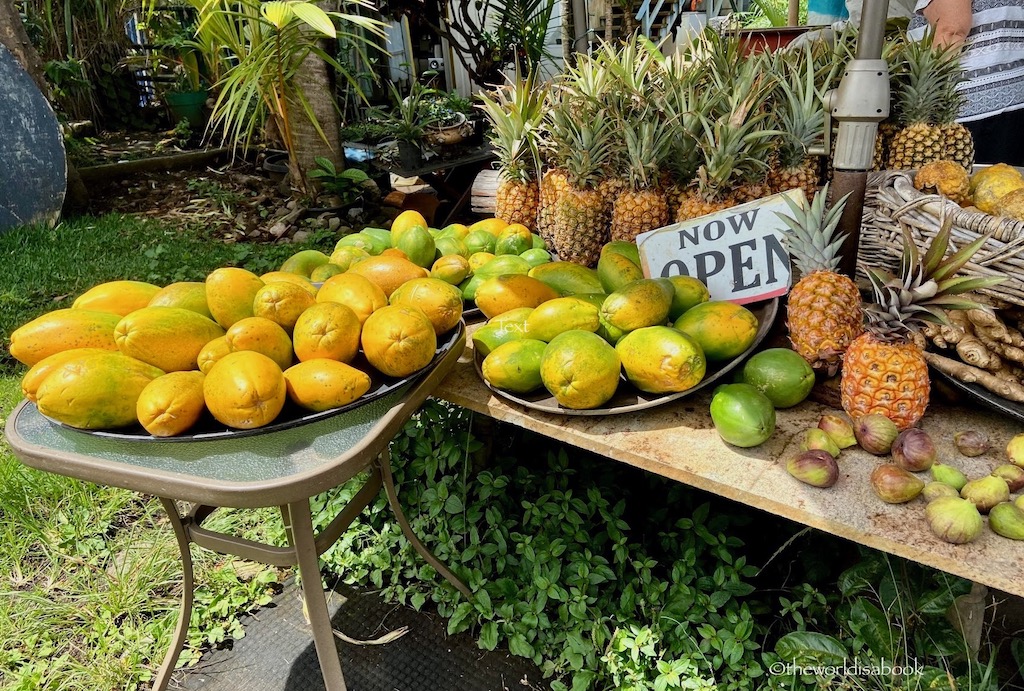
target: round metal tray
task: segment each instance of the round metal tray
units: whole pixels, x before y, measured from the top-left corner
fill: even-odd
[[[957,390],[964,393],[988,408],[1024,422],[1024,405],[1001,397],[979,385],[961,381],[943,372],[930,368],[932,373]]]
[[[748,358],[767,335],[778,313],[779,297],[745,306],[758,318],[759,327],[753,342],[744,353],[729,362],[709,368],[701,382],[686,391],[668,394],[651,394],[640,391],[621,375],[619,385],[614,396],[601,408],[577,410],[564,407],[544,388],[529,394],[515,394],[493,387],[483,377],[481,369],[482,357],[475,352],[474,362],[478,376],[493,393],[499,397],[531,409],[560,415],[583,416],[613,415],[641,411],[678,400],[722,381],[724,376]]]
[[[465,329],[465,322],[460,322],[457,326],[438,338],[438,346],[433,359],[428,366],[404,378],[394,378],[383,375],[373,368],[360,353],[351,365],[371,375],[371,388],[358,399],[347,405],[318,412],[311,412],[288,401],[276,419],[270,424],[254,429],[231,429],[217,421],[207,411],[189,433],[168,437],[156,437],[148,433],[141,425],[111,430],[89,430],[72,427],[47,417],[54,425],[77,432],[105,438],[132,441],[167,442],[189,442],[255,436],[288,429],[307,424],[354,410],[418,380],[433,368],[458,342]]]

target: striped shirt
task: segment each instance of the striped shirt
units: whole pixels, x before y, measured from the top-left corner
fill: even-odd
[[[972,26],[965,43],[965,51],[960,60],[967,80],[958,86],[966,101],[957,120],[963,122],[977,120],[1024,108],[1024,0],[972,0]],[[915,15],[910,21],[909,36],[917,41],[923,37],[928,25],[921,12],[931,0],[918,0]]]

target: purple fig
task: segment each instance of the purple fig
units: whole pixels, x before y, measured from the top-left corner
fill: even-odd
[[[1024,432],[1013,437],[1007,445],[1006,452],[1010,463],[1024,468]]]
[[[1015,493],[1024,487],[1024,468],[1011,464],[1002,464],[992,471],[992,475],[999,477],[1005,480],[1011,493]]]
[[[1004,502],[993,507],[989,513],[989,527],[1000,536],[1015,540],[1024,540],[1024,511],[1014,503]]]
[[[991,475],[970,481],[961,489],[961,497],[975,504],[980,512],[986,513],[997,504],[1008,501],[1010,494],[1006,481],[999,477]]]
[[[938,463],[934,463],[931,470],[933,480],[939,482],[949,485],[959,492],[967,482],[967,477],[958,469],[949,465]]]
[[[877,496],[887,503],[897,504],[911,501],[921,493],[925,485],[924,481],[907,471],[894,464],[888,463],[877,466],[871,473],[871,484]]]
[[[817,427],[826,432],[839,449],[844,449],[853,446],[857,443],[852,425],[844,419],[836,415],[827,414],[820,417]]]
[[[819,449],[811,449],[791,458],[787,463],[787,471],[794,477],[802,482],[816,487],[825,488],[833,486],[837,482],[839,475],[839,470],[835,459],[829,452]]]
[[[918,472],[926,470],[932,467],[937,455],[936,447],[927,432],[918,428],[909,428],[899,433],[892,445],[891,452],[895,463],[902,468],[911,472]]]
[[[859,417],[854,426],[855,437],[857,441],[864,450],[875,455],[884,455],[889,453],[892,445],[898,435],[899,431],[894,423],[884,415],[875,413]]]
[[[951,486],[941,482],[933,481],[926,484],[922,491],[922,495],[928,503],[943,496],[948,496],[959,497],[959,492]]]
[[[840,449],[826,432],[818,428],[812,428],[805,431],[800,448],[805,451],[818,449],[828,452],[833,458],[837,458],[840,453]]]
[[[962,544],[970,542],[979,536],[984,525],[980,514],[974,504],[964,499],[953,497],[941,497],[928,504],[926,511],[926,518],[930,528],[935,535],[944,541],[955,544]]]
[[[988,451],[991,445],[988,436],[981,432],[970,430],[957,433],[954,437],[954,443],[961,454],[970,457],[975,457],[983,454]]]

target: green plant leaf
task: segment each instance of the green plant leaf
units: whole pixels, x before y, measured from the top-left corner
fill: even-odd
[[[331,38],[335,38],[337,34],[335,27],[331,19],[326,12],[316,5],[308,2],[290,2],[292,13],[310,27],[322,34]]]
[[[268,2],[263,3],[260,9],[265,18],[280,31],[285,26],[291,21],[293,14],[293,8],[297,4],[280,0],[271,0]]]
[[[876,606],[864,598],[859,598],[851,608],[851,615],[850,626],[855,633],[864,643],[875,659],[894,660],[895,644],[893,632],[889,621],[884,613]]]
[[[775,647],[775,653],[784,661],[799,665],[837,665],[842,663],[848,656],[847,650],[840,641],[833,637],[821,633],[805,631],[796,631],[785,635],[778,640]]]
[[[498,626],[496,622],[491,621],[484,624],[481,628],[479,642],[479,646],[483,649],[493,651],[497,647],[498,641]]]

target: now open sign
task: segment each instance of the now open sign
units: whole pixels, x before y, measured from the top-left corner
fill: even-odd
[[[707,285],[712,299],[744,303],[762,300],[786,294],[791,282],[790,257],[783,244],[785,224],[777,217],[779,213],[792,215],[785,201],[786,196],[803,207],[808,203],[802,190],[791,190],[705,216],[674,224],[639,235],[636,239],[645,277],[665,277],[680,275],[696,277]]]

